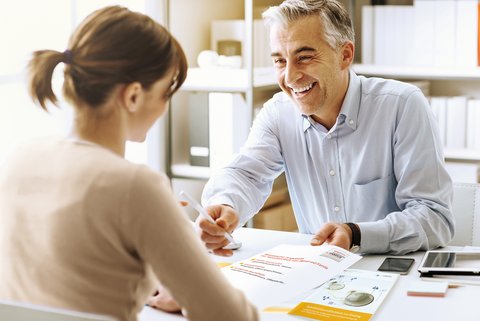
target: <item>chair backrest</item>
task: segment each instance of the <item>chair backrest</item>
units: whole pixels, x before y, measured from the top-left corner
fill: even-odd
[[[480,184],[466,183],[453,183],[454,190],[454,194],[452,208],[452,212],[456,220],[456,228],[455,235],[449,245],[458,246],[464,246],[468,245],[475,246],[480,246]]]
[[[93,314],[80,312],[76,312],[68,310],[48,307],[30,304],[5,301],[0,301],[0,320],[3,321],[116,321],[118,320],[112,317]]]

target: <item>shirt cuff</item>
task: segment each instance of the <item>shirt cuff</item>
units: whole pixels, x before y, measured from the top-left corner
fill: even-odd
[[[360,229],[361,233],[361,240],[359,252],[366,253],[384,253],[389,251],[389,227],[388,222],[382,221],[377,221],[375,222],[369,222],[357,223]]]
[[[233,203],[231,199],[227,197],[221,196],[216,196],[211,198],[206,201],[202,201],[202,206],[206,207],[207,206],[225,204],[223,205],[228,205],[232,207],[233,208],[235,208]]]

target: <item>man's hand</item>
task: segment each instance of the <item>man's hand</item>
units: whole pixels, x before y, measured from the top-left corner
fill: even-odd
[[[343,248],[349,251],[352,240],[352,232],[350,228],[346,224],[330,222],[323,225],[311,241],[311,245],[320,245],[326,242],[332,245],[335,245]]]
[[[173,298],[170,294],[168,290],[163,287],[164,286],[159,285],[157,292],[153,296],[148,299],[147,304],[148,306],[172,313],[180,312],[181,308],[177,302]]]
[[[213,251],[216,255],[227,256],[231,256],[234,252],[231,250],[223,249],[229,242],[224,235],[225,231],[232,232],[237,227],[239,220],[237,212],[229,206],[225,205],[213,205],[205,208],[208,214],[212,217],[216,224],[210,222],[201,216],[198,217],[196,221],[200,229],[200,237],[208,249]]]

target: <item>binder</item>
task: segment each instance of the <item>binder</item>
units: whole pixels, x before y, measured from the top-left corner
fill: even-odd
[[[245,142],[247,138],[251,121],[251,114],[242,95],[238,93],[209,93],[209,121],[210,165],[212,172],[227,165],[237,151],[238,152]]]
[[[202,93],[197,92],[189,94],[189,158],[191,166],[204,166],[208,167],[210,165],[209,158],[210,154],[209,133],[209,104],[208,93]]]
[[[361,35],[362,39],[361,41],[362,49],[361,47],[362,59],[362,64],[372,64],[375,62],[374,55],[375,42],[374,41],[374,32],[375,28],[374,17],[374,6],[362,6],[362,29]]]
[[[455,58],[455,65],[461,67],[476,67],[478,63],[478,1],[466,0],[457,0],[456,21],[456,35]]]
[[[467,98],[463,96],[449,97],[447,101],[446,140],[446,147],[453,149],[462,149],[466,148],[466,130],[467,102]]]
[[[434,18],[434,26],[435,30],[434,37],[434,53],[433,57],[435,66],[447,66],[451,67],[455,65],[456,29],[455,15],[456,7],[456,2],[452,0],[444,0],[440,1],[435,1],[433,16]]]

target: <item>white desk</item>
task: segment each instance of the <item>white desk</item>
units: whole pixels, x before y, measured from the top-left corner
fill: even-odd
[[[382,321],[428,321],[432,320],[439,321],[480,321],[480,307],[476,307],[480,297],[480,286],[466,286],[449,289],[446,296],[442,298],[420,297],[412,297],[405,294],[410,283],[419,280],[419,275],[417,268],[424,253],[420,252],[406,256],[416,258],[415,264],[408,275],[401,276],[394,287],[371,320]],[[254,229],[245,228],[237,230],[234,234],[243,244],[242,248],[229,258],[214,256],[215,260],[219,262],[235,262],[246,258],[269,249],[279,244],[308,244],[313,236],[304,234]],[[179,315],[165,313],[151,308],[147,307],[139,315],[139,321],[175,321],[186,320]],[[351,267],[368,270],[376,270],[385,256],[381,255],[367,255]],[[261,313],[261,321],[298,321],[307,319],[279,313]],[[215,321],[225,321],[223,320],[211,320]]]

